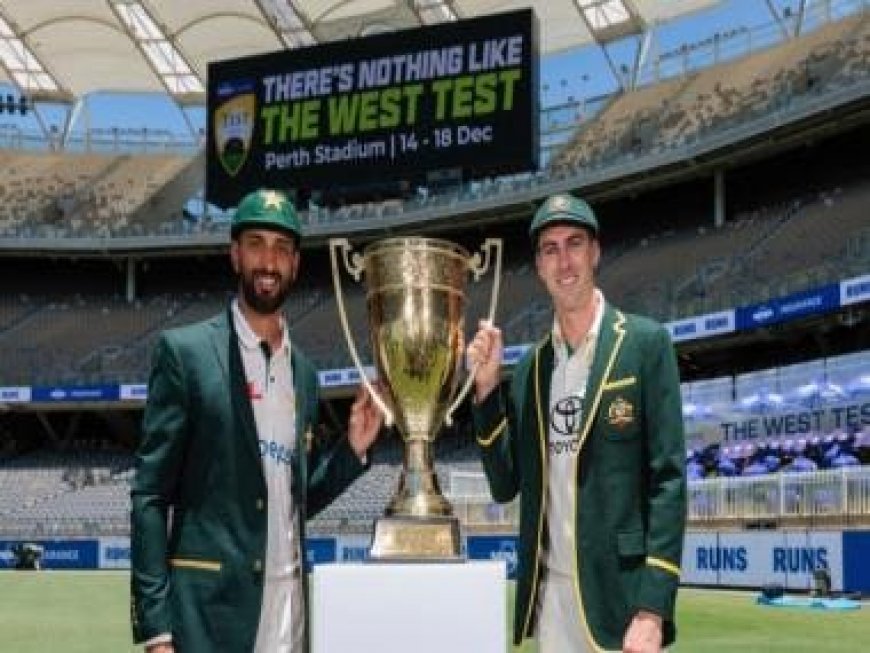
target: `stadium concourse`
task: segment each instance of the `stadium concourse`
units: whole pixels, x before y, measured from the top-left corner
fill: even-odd
[[[294,339],[317,363],[325,390],[325,413],[336,429],[348,408],[350,358],[342,347],[325,241],[339,234],[360,245],[386,235],[422,234],[446,237],[475,250],[486,236],[505,239],[506,263],[498,313],[509,346],[508,372],[518,353],[544,333],[552,320],[530,264],[526,225],[539,200],[556,191],[574,191],[591,200],[599,216],[606,253],[598,276],[605,295],[618,305],[668,322],[679,354],[689,448],[690,530],[684,566],[689,583],[758,587],[772,581],[807,590],[817,566],[831,568],[834,589],[870,592],[870,580],[850,563],[870,548],[870,173],[870,15],[865,3],[842,1],[801,4],[801,24],[779,20],[642,61],[630,83],[605,96],[570,101],[540,109],[542,170],[522,174],[377,187],[340,202],[303,198],[305,275],[287,307]],[[187,139],[123,130],[25,132],[11,113],[0,124],[0,534],[0,554],[14,541],[62,538],[101,546],[86,563],[124,567],[129,507],[128,488],[151,350],[159,331],[221,311],[234,284],[226,255],[226,213],[207,206],[191,213],[189,199],[202,191],[205,158],[196,129]],[[4,3],[2,40],[32,48],[47,77],[4,68],[37,113],[41,102],[80,98],[105,84],[114,89],[168,92],[180,103],[201,102],[205,66],[217,47],[196,25],[231,21],[235,40],[220,55],[230,57],[262,51],[256,40],[269,33],[274,50],[361,34],[362,17],[337,12],[318,21],[268,17],[275,3],[185,3],[151,2],[159,21],[138,3],[87,3],[88,20],[40,15],[44,4]],[[464,418],[436,443],[437,471],[468,533],[504,536],[493,553],[509,559],[517,507],[491,504]],[[396,484],[402,450],[394,438],[379,443],[371,470],[311,524],[317,538],[350,542],[338,559],[357,557]],[[604,47],[607,35],[574,9],[573,38],[560,22],[566,3],[537,3],[546,52],[577,46]],[[396,3],[400,10],[367,17],[382,28],[441,21],[457,8],[463,16],[476,15],[487,3]],[[119,57],[140,57],[124,76],[104,61],[105,77],[88,73],[89,49],[63,60],[77,29],[88,29]],[[162,48],[182,46],[188,67],[166,71],[134,46],[141,30]],[[348,296],[348,313],[358,344],[367,342],[364,296],[357,290]],[[649,13],[659,3],[696,9],[712,2],[640,3],[635,29],[673,16]],[[487,304],[488,282],[471,287],[466,327],[473,326]],[[43,564],[65,565],[64,553],[48,550]],[[32,39],[28,29],[44,23],[45,39]],[[158,22],[178,37],[160,41]],[[312,2],[286,4],[309,11]],[[769,552],[774,564],[756,562]],[[108,36],[102,26],[121,25]]]

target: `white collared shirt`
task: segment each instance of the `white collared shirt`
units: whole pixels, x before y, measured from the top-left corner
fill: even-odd
[[[293,573],[300,560],[293,517],[295,508],[291,490],[293,469],[292,464],[296,446],[295,420],[296,402],[291,363],[291,350],[289,336],[286,326],[282,321],[282,343],[267,359],[261,339],[251,330],[238,305],[234,300],[232,311],[246,378],[246,385],[254,416],[257,431],[258,445],[268,492],[268,545],[265,569],[266,577],[286,577]]]
[[[554,367],[551,379],[547,450],[548,460],[548,487],[547,504],[548,544],[545,562],[548,571],[570,576],[573,575],[576,545],[574,532],[575,524],[576,481],[575,472],[580,446],[581,430],[585,414],[587,385],[603,317],[605,302],[602,292],[594,289],[595,313],[589,330],[578,348],[571,353],[563,338],[558,320],[554,319],[552,338],[554,353]]]
[[[267,548],[264,569],[263,603],[255,648],[256,653],[294,651],[294,642],[301,642],[304,625],[300,573],[300,543],[295,520],[297,507],[292,495],[293,463],[296,453],[296,397],[293,382],[290,339],[286,324],[281,320],[282,339],[279,347],[267,355],[268,347],[251,329],[235,300],[232,305],[233,318],[246,379],[246,387],[253,411],[261,460],[267,488]]]

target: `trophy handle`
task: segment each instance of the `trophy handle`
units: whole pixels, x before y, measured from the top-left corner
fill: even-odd
[[[349,275],[358,282],[363,271],[361,256],[357,253],[352,253],[352,247],[347,238],[334,238],[329,240],[332,275],[340,321],[352,360],[366,389],[383,415],[385,424],[388,428],[394,424],[394,415],[367,377],[359,358],[348,323],[344,303],[337,254],[337,250],[341,251],[343,264]]]
[[[484,257],[482,263],[480,253],[475,253],[469,263],[470,270],[474,276],[474,281],[479,281],[489,268],[494,258],[493,284],[487,320],[490,324],[494,321],[500,287],[502,260],[502,239],[487,238],[481,247]],[[446,426],[451,426],[453,421],[453,414],[465,398],[470,390],[480,363],[475,363],[469,373],[458,395],[447,411],[445,417]]]

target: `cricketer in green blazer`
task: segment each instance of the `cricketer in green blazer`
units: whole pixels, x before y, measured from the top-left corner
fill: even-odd
[[[156,348],[132,493],[132,622],[136,641],[145,641],[162,633],[171,633],[177,652],[250,652],[254,647],[262,597],[262,575],[266,552],[267,496],[255,425],[236,337],[229,312],[204,322],[164,332]],[[344,437],[326,451],[312,433],[318,422],[318,389],[315,370],[299,351],[293,350],[291,357],[296,401],[297,458],[293,461],[294,499],[300,516],[310,517],[323,508],[360,474],[364,467]],[[298,519],[300,540],[304,542],[304,519]],[[171,525],[166,521],[171,507]]]
[[[592,651],[657,650],[675,641],[674,614],[685,525],[685,451],[678,372],[673,347],[666,329],[652,320],[623,313],[605,302],[585,392],[584,407],[577,431],[579,451],[565,490],[573,502],[573,524],[569,529],[574,552],[573,585],[584,637]],[[515,368],[509,392],[503,394],[499,385],[486,387],[472,411],[483,464],[494,499],[503,503],[520,496],[520,513],[514,642],[536,635],[536,618],[546,566],[551,380],[555,364],[554,340],[551,333],[526,353]],[[562,313],[570,302],[558,295],[578,273],[567,259],[589,245],[583,239],[572,241],[583,226],[594,240],[598,227],[587,204],[570,196],[557,196],[537,214],[563,227],[556,249],[559,260],[550,279],[539,264],[539,271],[553,298],[558,320],[568,321]],[[501,360],[501,334],[484,324],[469,348],[469,359],[486,365],[490,354]],[[661,625],[643,642],[626,643],[637,614],[654,614]],[[589,273],[597,262],[597,254],[590,258]],[[594,288],[589,277],[586,290]]]
[[[177,653],[251,653],[257,640],[267,562],[267,537],[271,502],[259,446],[256,420],[231,305],[226,312],[207,321],[163,332],[156,347],[131,492],[132,508],[131,560],[132,574],[132,627],[135,641]],[[314,368],[291,342],[289,360],[294,391],[286,395],[295,405],[282,407],[295,416],[294,445],[287,465],[299,543],[304,543],[305,519],[320,511],[363,471],[362,455],[377,435],[381,420],[366,396],[359,395],[352,408],[348,434],[330,444],[312,436],[318,423],[318,383]],[[237,302],[248,324],[268,325],[272,332],[260,335],[262,348],[284,341],[283,300],[298,271],[298,221],[291,204],[277,192],[258,192],[243,200],[234,218],[231,257],[241,280]]]

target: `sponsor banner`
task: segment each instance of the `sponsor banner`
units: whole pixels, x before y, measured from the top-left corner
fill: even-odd
[[[868,561],[870,557],[870,531],[845,531],[843,535],[844,581],[844,590],[850,592],[861,592],[866,595],[870,593],[870,565]]]
[[[98,567],[101,569],[130,569],[130,541],[129,537],[104,537],[99,539],[99,548]]]
[[[517,544],[518,540],[517,536],[509,535],[487,535],[485,536],[468,536],[466,542],[466,553],[469,559],[476,560],[500,560],[505,562],[508,579],[516,579],[518,559]]]
[[[368,559],[372,539],[370,535],[342,535],[337,538],[337,545],[336,560],[339,563],[354,562],[360,562]]]
[[[863,276],[843,281],[839,284],[840,288],[840,304],[844,306],[867,301],[870,301],[870,275]]]
[[[31,388],[24,386],[18,386],[16,387],[0,387],[0,403],[26,403],[31,401]]]
[[[735,331],[735,313],[733,309],[688,318],[670,322],[665,325],[669,332],[673,342],[678,342],[721,335]]]
[[[768,584],[778,584],[789,590],[807,591],[813,587],[813,572],[820,567],[827,568],[831,576],[832,590],[843,590],[843,532],[823,531],[769,531],[764,532],[716,533],[689,532],[685,536],[682,566],[682,582],[690,584],[748,587],[761,587]]]
[[[305,560],[306,570],[310,571],[313,566],[318,564],[331,563],[336,562],[337,548],[336,538],[330,537],[310,537],[305,539]]]
[[[0,540],[0,568],[14,568],[15,560],[12,550],[14,546],[21,544],[29,544],[41,547],[42,551],[40,566],[44,569],[96,569],[98,560],[98,544],[96,539],[78,540],[49,540],[23,538]]]
[[[31,400],[35,402],[61,402],[94,401],[115,401],[119,399],[119,385],[89,385],[87,386],[36,386],[32,388]]]
[[[528,344],[522,344],[520,345],[514,345],[506,346],[503,351],[503,364],[508,365],[514,365],[519,362],[520,359],[531,346]]]
[[[147,399],[147,384],[122,384],[119,388],[119,398],[122,400],[143,400]]]
[[[840,284],[830,284],[812,290],[804,291],[781,298],[777,298],[766,302],[738,308],[736,312],[736,325],[738,329],[749,329],[827,312],[837,309],[840,304]]]
[[[521,10],[353,39],[352,47],[343,41],[212,63],[208,66],[206,199],[222,208],[235,205],[247,189],[259,188],[331,189],[339,179],[355,183],[423,180],[430,171],[474,168],[475,175],[493,175],[537,169],[539,120],[533,111],[538,93],[537,27],[532,9]]]
[[[355,367],[332,370],[327,370],[318,372],[318,378],[320,386],[325,388],[329,387],[356,386],[361,382],[359,371]],[[368,378],[371,379],[375,377],[376,373],[374,366],[364,366],[363,370]]]
[[[765,414],[744,414],[721,416],[712,419],[709,424],[715,427],[718,432],[718,441],[725,444],[744,443],[751,443],[761,440],[773,440],[800,437],[808,438],[819,433],[854,432],[870,426],[870,401],[862,402],[847,402],[835,405],[824,405],[803,410],[783,411],[771,411]]]

